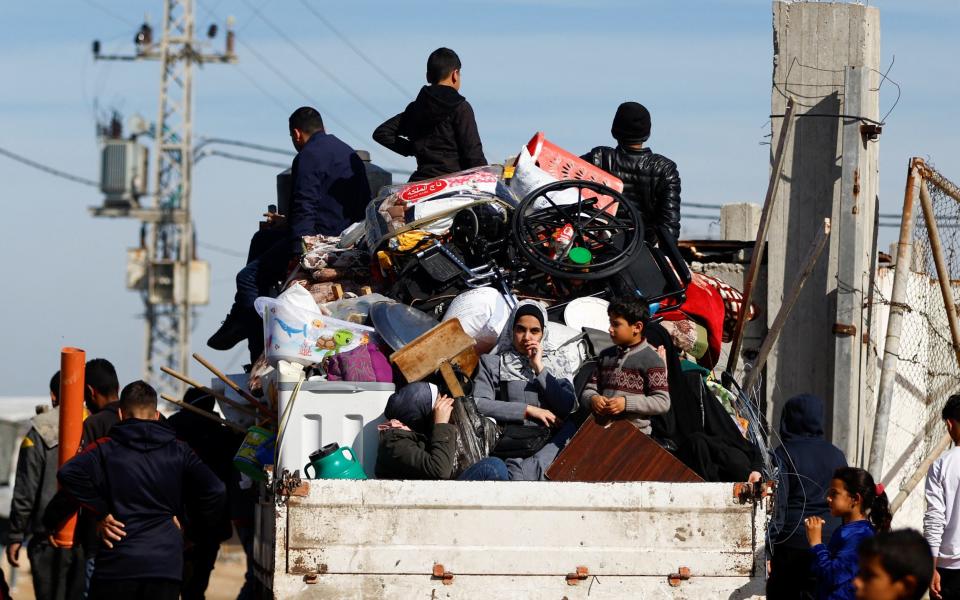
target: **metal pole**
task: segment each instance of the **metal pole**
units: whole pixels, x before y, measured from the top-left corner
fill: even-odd
[[[931,453],[918,467],[914,473],[906,483],[902,486],[900,491],[891,503],[890,507],[891,513],[895,513],[905,501],[908,496],[924,477],[932,464],[950,445],[952,441],[949,435],[945,435]]]
[[[752,300],[753,291],[759,272],[763,257],[773,204],[782,174],[782,164],[787,140],[793,121],[794,101],[792,97],[788,99],[777,145],[756,239],[748,271],[745,280],[742,306],[744,307],[739,314],[730,349],[726,371],[732,376],[737,366],[746,320]]]
[[[958,367],[960,367],[960,322],[957,315],[949,271],[947,267],[934,212],[932,200],[928,192],[926,184],[921,178],[919,189],[919,196],[935,265],[945,310],[950,330],[953,349],[957,360]],[[949,447],[952,441],[949,435],[945,435],[938,444],[901,489],[891,506],[891,511],[897,510],[916,486],[923,478],[933,461]]]
[[[790,293],[786,296],[762,344],[757,357],[751,369],[745,376],[742,388],[749,391],[755,384],[772,348],[785,324],[787,319],[803,288],[805,282],[814,269],[829,237],[831,227],[830,219],[824,219],[823,229],[819,230],[809,250],[803,267],[790,289]]]
[[[193,257],[193,228],[191,212],[192,172],[193,155],[192,126],[192,73],[193,57],[188,53],[184,56],[183,75],[183,113],[181,126],[183,130],[180,155],[181,163],[181,202],[180,207],[185,213],[184,223],[180,228],[179,268],[182,269],[181,293],[178,324],[179,366],[184,374],[189,374],[190,336],[190,276]],[[194,32],[194,21],[193,0],[183,0],[185,27],[185,35],[188,45],[192,45]]]
[[[891,406],[895,387],[899,348],[906,294],[906,285],[912,254],[913,206],[920,192],[920,182],[919,167],[923,164],[920,158],[912,158],[909,163],[904,200],[889,315],[879,387],[878,402],[870,453],[869,470],[873,473],[882,473],[886,439]]]

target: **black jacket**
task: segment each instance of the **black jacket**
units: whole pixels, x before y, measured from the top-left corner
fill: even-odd
[[[111,514],[125,525],[126,536],[111,549],[101,545],[97,554],[94,579],[111,581],[134,578],[153,578],[181,581],[183,566],[183,537],[172,521],[175,515],[192,514],[201,522],[214,520],[224,509],[225,494],[224,485],[185,443],[176,440],[173,429],[160,422],[129,419],[119,423],[110,430],[109,437],[97,440],[60,469],[58,479],[62,487],[90,512],[99,516]]]
[[[453,472],[457,447],[457,430],[455,426],[448,423],[431,424],[432,430],[429,436],[417,432],[394,428],[385,430],[380,433],[380,442],[375,470],[377,477],[387,479],[451,479]]]
[[[317,132],[312,135],[294,158],[291,172],[292,178],[292,193],[289,224],[293,237],[293,250],[296,254],[302,251],[301,237],[309,235],[338,235],[348,226],[363,219],[366,206],[370,199],[370,191],[364,163],[352,148],[331,134]]]
[[[824,409],[823,402],[819,397],[805,394],[789,398],[782,411],[779,434],[782,443],[774,452],[775,465],[779,468],[776,508],[771,534],[774,544],[797,548],[808,548],[803,520],[809,516],[818,516],[824,519],[823,542],[828,543],[832,533],[840,524],[839,518],[830,516],[826,496],[834,472],[837,468],[846,467],[847,462],[841,450],[824,439],[823,422]]]
[[[186,443],[226,486],[228,502],[232,502],[238,493],[239,474],[233,465],[234,454],[243,441],[243,435],[234,432],[195,413],[182,410],[172,415],[166,423],[173,428],[178,439]],[[208,523],[201,527],[191,521],[184,524],[188,539],[210,543],[221,542],[231,537],[232,532],[230,511],[224,511],[217,516],[215,523]],[[206,410],[212,410],[212,407],[200,405]]]
[[[600,146],[582,156],[583,159],[621,179],[624,184],[623,195],[640,210],[644,223],[646,240],[651,243],[657,241],[654,232],[656,227],[665,227],[675,241],[679,239],[680,225],[681,180],[675,162],[646,148],[639,150],[630,150],[619,146],[615,148]]]
[[[416,156],[417,169],[410,178],[410,182],[424,180],[487,164],[483,151],[472,106],[453,87],[442,85],[432,85],[423,87],[414,101],[407,106],[406,110],[383,123],[373,132],[373,140],[403,156]]]
[[[119,414],[119,409],[120,405],[119,401],[114,401],[104,406],[101,410],[94,414],[87,417],[83,423],[80,447],[81,450],[93,442],[103,437],[106,437],[111,428],[120,421]]]

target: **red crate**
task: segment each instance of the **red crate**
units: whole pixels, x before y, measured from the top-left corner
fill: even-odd
[[[620,179],[556,145],[547,140],[542,132],[537,132],[527,145],[527,149],[539,168],[560,180],[570,179],[594,181],[602,184],[618,192],[623,192],[623,183]],[[601,196],[589,190],[583,190],[583,198],[600,197],[599,208],[603,208],[613,200],[609,197]],[[617,210],[613,205],[612,209],[611,214]]]

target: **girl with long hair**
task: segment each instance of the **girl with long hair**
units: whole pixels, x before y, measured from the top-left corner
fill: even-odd
[[[863,540],[873,537],[875,533],[889,530],[892,517],[889,508],[889,502],[882,485],[876,484],[872,476],[865,470],[853,467],[846,467],[835,470],[827,495],[827,500],[831,515],[841,518],[843,524],[833,534],[828,545],[822,544],[822,528],[824,520],[813,515],[805,520],[808,541],[815,556],[812,569],[818,580],[817,595],[818,600],[853,600],[855,596],[853,581],[858,571],[858,547]]]

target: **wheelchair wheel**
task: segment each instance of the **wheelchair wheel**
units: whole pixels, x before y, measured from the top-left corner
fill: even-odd
[[[554,277],[588,280],[603,279],[615,274],[626,266],[644,241],[642,217],[637,209],[619,193],[597,182],[580,180],[565,180],[548,184],[533,191],[521,201],[512,218],[512,236],[519,253],[536,268]]]

